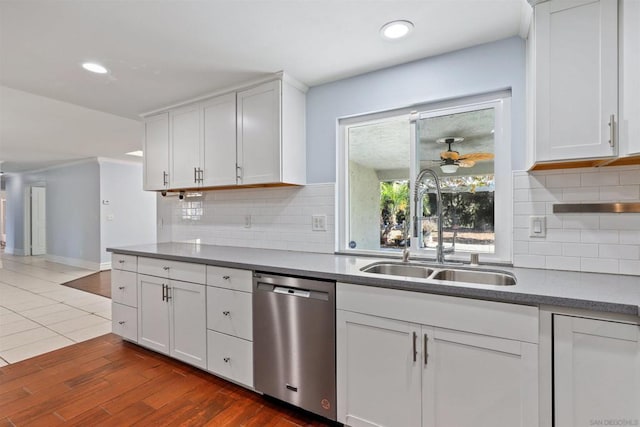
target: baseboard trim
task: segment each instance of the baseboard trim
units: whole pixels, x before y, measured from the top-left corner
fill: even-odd
[[[18,249],[11,247],[7,246],[6,248],[5,246],[5,253],[12,255],[21,256],[27,256],[27,255],[26,251],[22,249]]]
[[[94,262],[81,259],[71,258],[54,255],[46,254],[44,258],[48,261],[86,269],[94,271],[100,271],[101,264],[97,262]]]
[[[104,262],[100,264],[100,271],[111,270],[112,263],[110,262]]]

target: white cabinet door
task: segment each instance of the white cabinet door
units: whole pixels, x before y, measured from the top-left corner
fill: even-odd
[[[538,426],[538,370],[538,345],[482,335],[438,328],[423,327],[420,339],[423,372],[422,387],[423,405],[422,414],[424,427],[452,426],[461,427],[497,427]]]
[[[410,323],[345,311],[337,310],[337,379],[338,421],[353,427],[368,426],[419,426],[421,422],[421,365],[417,340],[420,328]]]
[[[206,368],[206,329],[205,286],[186,282],[170,281],[168,294],[171,310],[171,343],[170,356],[201,368]]]
[[[253,337],[252,308],[252,294],[247,292],[243,292],[209,286],[207,289],[207,328],[230,335],[252,341]]]
[[[281,176],[281,81],[273,81],[258,86],[254,88],[237,93],[237,143],[239,172],[240,178],[237,184],[258,184],[280,182]]]
[[[610,146],[610,119],[613,114],[617,122],[618,102],[618,51],[617,0],[553,0],[535,5],[535,18],[536,104],[535,111],[536,133],[536,161],[546,161],[615,156],[618,148]]]
[[[170,155],[170,188],[192,188],[199,186],[199,175],[201,152],[201,138],[202,134],[201,125],[201,108],[196,104],[174,110],[170,112],[170,130],[171,134]]]
[[[630,420],[637,423],[640,418],[640,326],[636,325],[565,316],[554,315],[554,365],[555,425],[564,427],[594,425],[635,425],[633,424],[618,424],[623,420]]]
[[[236,185],[236,96],[235,92],[230,94],[217,97],[202,104],[203,112],[203,159],[202,163],[203,179],[202,185],[206,187],[213,186]]]
[[[168,188],[169,180],[169,118],[168,113],[162,113],[145,119],[145,133],[143,151],[144,179],[144,190],[162,190]]]
[[[640,2],[636,0],[622,0],[621,5],[622,9],[621,50],[622,54],[621,61],[621,84],[620,88],[621,102],[621,116],[619,125],[621,149],[624,148],[624,155],[635,155],[640,154],[640,25]]]
[[[166,354],[170,354],[169,347],[170,314],[168,301],[164,297],[165,293],[164,288],[168,283],[167,279],[138,274],[138,343],[153,350]]]

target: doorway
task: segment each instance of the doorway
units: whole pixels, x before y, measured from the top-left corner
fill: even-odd
[[[40,187],[32,186],[31,189],[30,200],[31,234],[31,255],[42,255],[46,254],[46,187]]]

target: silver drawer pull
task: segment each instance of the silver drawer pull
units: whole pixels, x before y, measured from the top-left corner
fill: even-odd
[[[167,271],[171,268],[169,266],[163,266],[163,270]]]
[[[123,290],[126,288],[123,286],[119,286],[118,288],[119,290]]]
[[[223,357],[223,361],[226,363],[229,363],[230,362],[230,358],[229,357],[225,357],[224,359]]]
[[[126,261],[125,260],[121,260],[123,259],[119,260],[118,259],[118,263],[122,264]]]
[[[120,321],[118,323],[121,325],[123,325],[127,322],[125,321]]]
[[[230,278],[230,276],[226,275],[224,276],[223,277],[224,280],[229,280]]]
[[[224,311],[221,313],[225,316],[230,316],[230,311]]]

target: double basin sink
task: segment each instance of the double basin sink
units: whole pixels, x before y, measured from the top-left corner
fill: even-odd
[[[361,268],[362,272],[391,276],[398,276],[452,282],[460,282],[484,285],[505,286],[511,286],[516,284],[516,279],[511,273],[500,271],[480,270],[456,268],[449,268],[449,266],[433,266],[416,263],[384,262],[377,262]]]

